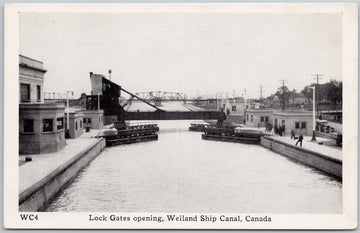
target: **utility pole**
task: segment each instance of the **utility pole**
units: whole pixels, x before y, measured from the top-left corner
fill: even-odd
[[[315,112],[315,94],[316,90],[315,85],[314,87],[310,87],[312,90],[313,88],[313,132],[311,141],[316,141],[315,130],[316,130],[315,126],[316,128]]]
[[[69,117],[69,112],[70,114],[69,105],[69,92],[73,97],[73,91],[67,91],[66,95],[67,97],[67,105],[66,109],[67,117],[66,121],[67,119],[66,124],[66,133],[68,137],[69,131],[69,124],[70,126]]]
[[[314,74],[311,76],[315,76],[314,80],[315,78],[316,80],[316,93],[315,91],[316,97],[316,105],[317,115],[319,115],[319,109],[318,105],[319,101],[319,79],[321,79],[320,77],[325,75],[323,74]]]
[[[245,105],[244,108],[244,124],[246,124],[246,111],[247,107],[246,102],[246,87],[244,90],[244,95],[243,93]]]
[[[262,84],[260,84],[260,101],[262,98]]]
[[[286,80],[282,79],[284,80],[280,80],[282,83],[282,111],[286,110],[285,109],[285,84]]]

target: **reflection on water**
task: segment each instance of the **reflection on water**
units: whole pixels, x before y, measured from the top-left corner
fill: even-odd
[[[48,207],[46,211],[88,211],[135,212],[198,212],[297,213],[341,213],[342,207],[342,184],[313,169],[297,163],[258,145],[210,141],[202,140],[200,132],[187,132],[190,121],[160,121],[159,125],[161,130],[158,141],[148,142],[107,148],[78,175],[75,179]]]

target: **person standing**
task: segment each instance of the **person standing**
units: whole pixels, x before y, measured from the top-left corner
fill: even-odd
[[[300,141],[300,147],[302,147],[303,136],[300,130],[299,134],[299,138],[295,145],[297,146],[297,145]]]
[[[293,128],[291,131],[291,140],[293,140],[294,139],[295,141],[295,131]]]

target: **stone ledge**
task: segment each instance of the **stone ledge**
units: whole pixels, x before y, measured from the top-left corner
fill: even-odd
[[[40,209],[44,208],[61,189],[67,182],[74,178],[79,171],[89,162],[101,152],[105,146],[105,139],[101,138],[96,142],[87,147],[83,150],[64,163],[56,169],[47,175],[30,187],[22,192],[19,196],[19,211],[37,211]]]

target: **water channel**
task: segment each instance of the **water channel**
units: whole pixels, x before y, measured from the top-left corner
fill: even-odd
[[[201,132],[189,132],[188,127],[191,121],[158,121],[160,129],[158,141],[154,141],[107,148],[83,170],[78,175],[44,211],[103,212],[182,212],[263,213],[342,213],[342,183],[316,170],[277,154],[259,145],[250,145],[244,144],[201,140]]]

